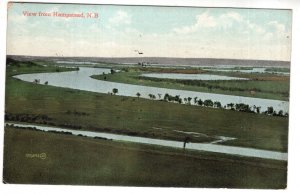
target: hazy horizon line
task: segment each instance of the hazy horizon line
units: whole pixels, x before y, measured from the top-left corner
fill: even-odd
[[[210,58],[192,57],[159,57],[153,56],[135,57],[129,56],[115,57],[97,56],[49,56],[42,56],[28,55],[10,54],[6,54],[6,58],[8,56],[13,56],[32,57],[36,57],[61,58],[108,58],[112,59],[129,58],[159,58],[178,59],[210,59],[227,60],[231,60],[250,61],[266,61],[285,62],[291,62],[291,60],[285,61],[287,60],[276,60],[258,59],[247,59],[229,58]]]

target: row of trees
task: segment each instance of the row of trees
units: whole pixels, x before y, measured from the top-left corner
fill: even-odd
[[[226,109],[238,111],[243,112],[263,114],[276,116],[287,117],[289,113],[284,113],[283,110],[276,112],[272,106],[267,108],[267,110],[263,112],[261,112],[261,107],[255,106],[250,106],[247,104],[242,103],[238,103],[234,104],[235,103],[230,103],[222,106],[221,102],[217,101],[213,101],[209,99],[205,100],[203,100],[197,97],[192,98],[190,97],[181,98],[180,95],[177,95],[173,96],[167,93],[166,93],[162,100],[162,94],[157,94],[157,96],[153,94],[148,94],[149,98],[152,100],[156,100],[158,95],[158,100],[160,100],[168,102],[191,105],[193,99],[193,104],[195,105],[208,107]],[[116,94],[118,93],[118,89],[114,88],[112,91],[112,94]],[[141,95],[141,94],[137,91],[136,95],[139,99]]]
[[[221,102],[217,101],[213,101],[209,99],[206,100],[198,99],[198,97],[194,97],[194,105],[217,108],[228,109],[242,112],[255,113],[261,113],[261,107],[256,106],[252,106],[252,107],[247,104],[241,103],[233,104],[235,103],[230,103],[223,106],[222,106]],[[185,98],[182,100],[179,95],[173,96],[167,93],[166,93],[163,99],[165,101],[169,102],[173,102],[181,104],[183,103],[188,104],[190,105],[191,103],[192,98],[190,97]],[[283,110],[276,112],[272,106],[267,108],[268,109],[262,113],[264,114],[276,116],[288,116],[288,113],[284,113]]]

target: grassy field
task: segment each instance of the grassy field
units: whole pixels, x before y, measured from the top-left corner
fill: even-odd
[[[92,78],[103,80],[124,83],[158,87],[164,88],[188,90],[195,91],[213,93],[232,95],[261,98],[283,100],[288,101],[289,97],[289,76],[281,76],[272,74],[252,73],[252,74],[236,72],[217,72],[203,71],[199,69],[190,70],[180,69],[152,68],[138,68],[127,68],[123,71],[118,73],[106,75],[93,75]],[[165,79],[142,77],[141,74],[146,73],[153,73],[151,72],[172,73],[184,73],[191,74],[202,73],[235,77],[246,78],[251,80],[237,81],[232,80],[226,81],[200,81]],[[250,92],[255,90],[255,94]]]
[[[286,73],[290,72],[290,69],[288,68],[283,68],[275,67],[273,68],[267,68],[266,71],[281,72]]]
[[[287,177],[286,162],[238,157],[204,152],[186,151],[179,149],[174,149],[163,147],[127,143],[81,137],[77,136],[43,132],[5,127],[4,160],[4,164],[3,181],[7,183],[61,184],[93,185],[146,186],[176,186],[195,187],[258,188],[286,188],[286,181]],[[45,160],[38,158],[29,158],[25,156],[28,154],[39,154],[44,152],[46,156]]]
[[[116,141],[96,139],[78,136],[21,129],[12,127],[5,127],[4,160],[4,182],[11,183],[57,184],[155,186],[251,188],[286,188],[287,162],[205,152],[186,150]],[[287,152],[288,118],[246,113],[227,110],[193,106],[130,97],[126,97],[61,88],[45,85],[41,85],[25,82],[12,78],[12,75],[42,72],[55,72],[73,70],[51,66],[44,67],[30,62],[23,63],[12,62],[6,71],[5,121],[19,122],[63,127],[67,128],[115,133],[183,141],[188,136],[175,130],[207,134],[199,137],[189,135],[192,142],[208,142],[216,140],[216,136],[224,136],[238,138],[223,144]],[[38,154],[44,153],[48,156],[44,160],[37,158],[27,158],[26,154]]]
[[[193,142],[208,142],[216,139],[215,136],[224,136],[237,138],[238,139],[226,142],[226,144],[239,146],[250,147],[287,152],[288,118],[270,116],[238,112],[227,110],[176,104],[160,101],[153,101],[145,99],[125,97],[96,93],[82,91],[28,83],[9,77],[13,74],[27,73],[32,72],[32,67],[13,68],[13,72],[10,66],[7,73],[6,90],[6,104],[5,108],[6,116],[6,120],[58,126],[70,128],[116,133],[120,133],[141,136],[177,140],[184,140],[188,135],[173,130],[186,131],[192,131],[207,134],[199,137],[193,136],[189,136]],[[35,71],[53,71],[45,67],[35,67]]]

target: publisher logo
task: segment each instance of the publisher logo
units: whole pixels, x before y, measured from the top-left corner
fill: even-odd
[[[29,153],[25,154],[26,159],[27,158],[31,158],[31,159],[35,158],[43,160],[45,160],[47,157],[46,153]]]

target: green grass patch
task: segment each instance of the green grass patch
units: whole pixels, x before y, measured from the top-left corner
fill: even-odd
[[[286,162],[261,159],[237,157],[226,155],[217,155],[213,153],[190,151],[163,147],[95,139],[70,135],[43,132],[5,127],[4,158],[4,164],[3,181],[7,183],[54,184],[93,185],[143,186],[205,187],[224,188],[270,188],[279,189],[286,188],[286,181],[287,177]],[[45,153],[46,159],[26,157],[26,154],[38,154]]]
[[[274,67],[270,68],[266,68],[266,71],[273,72],[278,72],[289,73],[290,72],[290,68],[283,68],[277,67]]]
[[[141,69],[133,68],[125,68],[124,71],[112,74],[100,75],[93,75],[92,78],[102,80],[123,83],[156,87],[174,89],[196,91],[203,92],[250,97],[281,100],[289,101],[289,76],[281,76],[270,74],[253,73],[251,74],[246,73],[226,72],[208,72],[206,73],[211,74],[227,76],[245,78],[251,79],[249,80],[239,80],[217,81],[184,80],[169,79],[165,79],[145,77],[140,75],[144,73],[149,73],[153,72],[151,68],[145,68]],[[168,72],[171,70],[176,73],[177,70],[167,69],[160,68],[162,72]],[[159,72],[156,67],[155,72]]]

